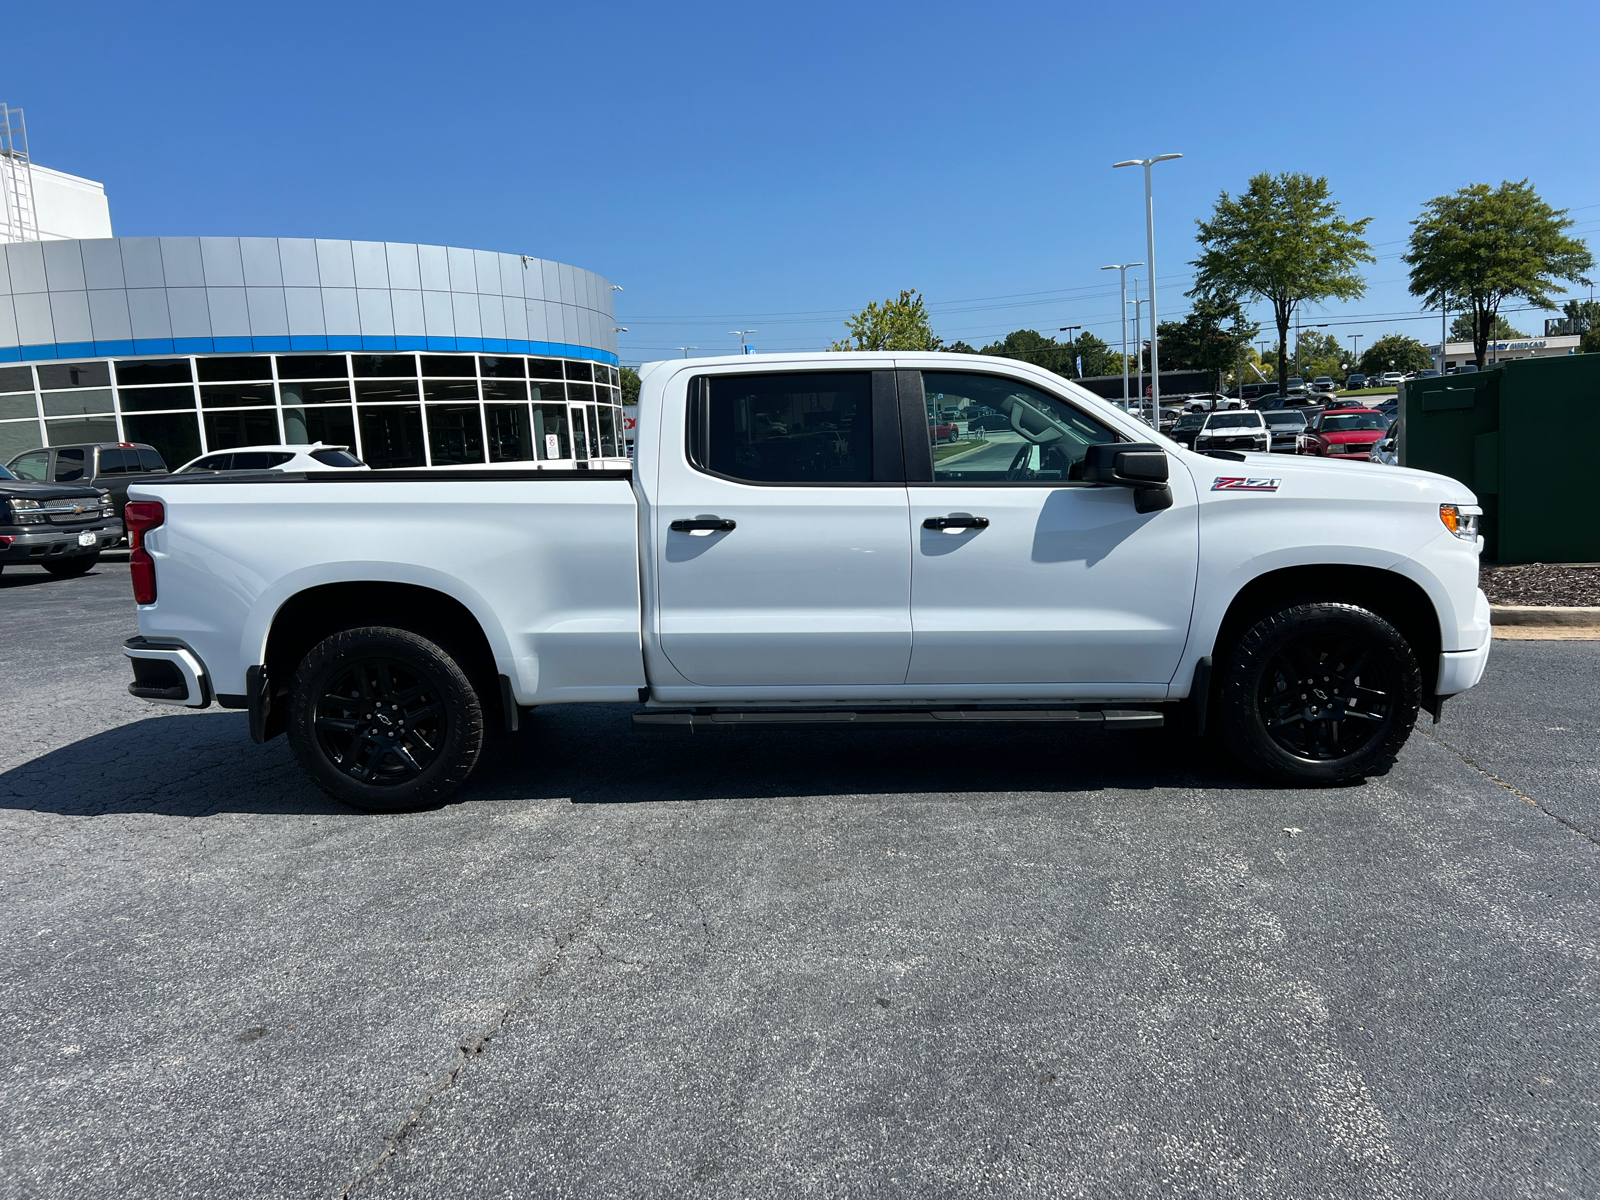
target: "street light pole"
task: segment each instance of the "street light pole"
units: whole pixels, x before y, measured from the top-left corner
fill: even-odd
[[[1358,343],[1364,335],[1358,334],[1347,335],[1352,341],[1352,362],[1358,365],[1359,356]]]
[[[1126,412],[1129,406],[1129,373],[1127,359],[1128,338],[1126,312],[1127,302],[1127,288],[1126,271],[1131,267],[1142,266],[1142,263],[1129,263],[1125,264],[1114,264],[1102,267],[1102,270],[1119,269],[1121,290],[1122,360],[1123,392],[1123,407]]]
[[[1134,343],[1137,361],[1137,386],[1141,412],[1144,407],[1143,393],[1144,389],[1143,378],[1144,372],[1142,338],[1140,319],[1141,310],[1140,306],[1146,304],[1147,300],[1136,297],[1132,302],[1135,307],[1135,334]],[[1137,289],[1137,280],[1134,285]]]
[[[1072,355],[1072,361],[1081,378],[1081,369],[1076,368],[1075,354],[1073,354],[1075,340],[1071,335],[1073,331],[1078,331],[1083,328],[1080,324],[1066,327],[1059,327],[1058,331],[1065,332],[1069,332],[1069,355]]]
[[[681,346],[677,348],[683,352],[683,356],[686,360],[689,356],[689,351],[699,347],[693,346]]]
[[[748,355],[749,350],[746,344],[746,339],[747,335],[758,331],[754,329],[749,329],[745,330],[739,330],[729,331],[730,335],[740,336],[741,345],[741,355]]]
[[[1156,266],[1154,252],[1153,203],[1151,169],[1154,163],[1182,158],[1182,154],[1170,153],[1141,160],[1127,160],[1113,164],[1113,169],[1128,166],[1142,166],[1144,170],[1146,200],[1147,254],[1146,263],[1152,334],[1151,343],[1152,407],[1155,412],[1159,412],[1159,377],[1158,318],[1155,291]]]

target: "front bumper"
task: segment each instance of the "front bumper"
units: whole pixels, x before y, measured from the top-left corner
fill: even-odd
[[[1440,697],[1453,695],[1476,686],[1483,676],[1492,645],[1492,609],[1482,588],[1476,591],[1472,624],[1462,630],[1464,634],[1481,636],[1481,645],[1476,649],[1443,652],[1440,656],[1435,693]]]
[[[47,525],[8,526],[0,530],[0,563],[28,562],[98,553],[119,541],[123,534],[122,522],[115,520],[105,520],[70,529]],[[91,544],[83,544],[84,535],[93,536]]]
[[[212,702],[212,691],[204,666],[191,649],[176,641],[153,642],[141,636],[135,636],[124,642],[124,653],[131,661],[136,679],[128,687],[129,694],[151,702],[205,708]]]

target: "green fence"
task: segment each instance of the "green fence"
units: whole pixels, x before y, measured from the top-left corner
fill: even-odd
[[[1415,380],[1402,385],[1399,451],[1401,464],[1452,476],[1473,489],[1484,509],[1485,560],[1503,563],[1600,561],[1600,523],[1594,513],[1595,493],[1600,481],[1600,354],[1511,361],[1482,372]]]

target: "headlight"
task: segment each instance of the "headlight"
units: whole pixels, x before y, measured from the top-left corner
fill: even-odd
[[[114,515],[114,507],[110,492],[105,489],[97,489],[99,496],[99,502],[101,506],[100,515],[103,517],[110,517]]]
[[[41,507],[40,503],[35,500],[14,498],[9,501],[14,523],[21,524],[43,523],[45,519],[44,514],[39,511]]]
[[[1459,506],[1451,504],[1442,504],[1440,508],[1440,520],[1456,536],[1464,540],[1475,541],[1478,535],[1480,517],[1478,513],[1467,512]]]

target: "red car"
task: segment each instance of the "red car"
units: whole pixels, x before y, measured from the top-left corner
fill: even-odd
[[[959,437],[959,429],[954,423],[934,422],[929,424],[933,442],[956,442]]]
[[[1392,422],[1390,416],[1378,411],[1364,408],[1328,409],[1314,417],[1298,441],[1296,453],[1367,461],[1374,444],[1385,437]]]

